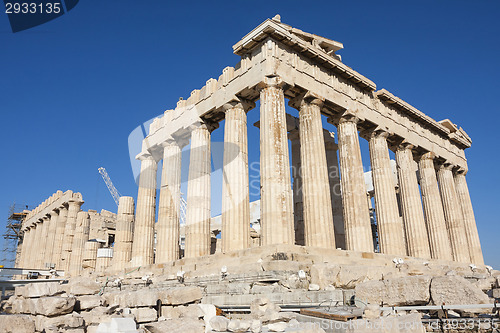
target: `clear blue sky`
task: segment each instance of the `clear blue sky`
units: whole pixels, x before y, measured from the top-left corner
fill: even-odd
[[[335,1],[195,2],[113,0],[109,1],[81,1],[72,11],[44,25],[16,34],[11,33],[6,14],[0,12],[0,36],[2,72],[0,76],[0,106],[3,128],[0,134],[3,178],[0,189],[0,225],[2,231],[10,203],[36,205],[58,189],[80,191],[86,202],[82,209],[105,209],[116,211],[116,207],[97,171],[98,167],[105,166],[121,194],[136,196],[137,190],[130,166],[127,141],[129,133],[142,123],[174,106],[179,97],[187,98],[192,90],[202,87],[210,77],[217,78],[225,66],[235,66],[239,59],[232,51],[232,45],[264,20],[280,13],[283,22],[306,31],[342,42],[345,48],[339,52],[344,62],[376,83],[379,89],[385,88],[437,120],[448,118],[466,130],[473,140],[472,148],[466,151],[469,167],[468,181],[486,261],[500,269],[500,258],[496,255],[500,231],[498,212],[499,161],[496,130],[500,121],[498,104],[500,68],[499,61],[500,1]],[[249,158],[257,160],[258,131],[252,128],[248,131],[254,144]],[[213,141],[223,141],[222,129],[213,133]],[[249,124],[257,120],[259,112],[249,112]],[[361,145],[366,156],[366,142]]]

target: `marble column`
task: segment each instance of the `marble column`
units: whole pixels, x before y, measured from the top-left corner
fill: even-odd
[[[248,152],[247,135],[247,118],[246,111],[254,107],[254,104],[243,101],[236,101],[224,105],[225,115],[224,142],[222,202],[222,251],[226,252],[244,249],[250,247],[250,223],[249,190]]]
[[[321,108],[323,101],[312,94],[308,93],[297,102],[299,108],[300,151],[302,168],[301,170],[303,190],[305,237],[305,245],[309,246],[327,248],[335,248],[335,239],[330,191],[323,128],[321,118]]]
[[[301,167],[300,144],[300,135],[298,129],[291,130],[288,136],[291,143],[292,165],[293,189],[293,200],[294,204],[293,208],[294,214],[294,224],[295,244],[303,246],[305,245],[304,230],[303,201],[302,184]]]
[[[294,244],[294,233],[293,200],[291,183],[286,118],[282,80],[278,77],[266,77],[261,87],[260,94],[260,147],[261,205],[261,245],[282,244]]]
[[[59,215],[57,219],[57,223],[55,236],[54,241],[54,245],[51,262],[56,264],[56,269],[61,269],[61,261],[62,249],[64,237],[67,218],[68,212],[68,208],[64,205],[59,208]]]
[[[157,233],[156,263],[163,263],[173,261],[179,259],[179,239],[180,217],[180,204],[181,194],[180,190],[181,180],[181,171],[182,149],[177,142],[166,143],[164,148],[162,173],[158,214]]]
[[[375,130],[371,134],[369,141],[369,146],[372,174],[373,183],[375,195],[375,208],[378,231],[378,235],[381,253],[395,255],[406,255],[402,222],[400,217],[396,195],[395,184],[394,178],[390,163],[390,159],[387,141],[388,133],[384,131]]]
[[[53,266],[55,267],[56,263],[52,260],[53,258],[53,253],[54,249],[56,232],[58,216],[59,216],[59,212],[58,210],[54,210],[48,214],[50,214],[49,229],[48,228],[47,244],[47,249],[45,255],[47,263],[50,263],[52,267]]]
[[[32,233],[33,229],[29,227],[28,227],[24,229],[23,241],[22,252],[20,267],[23,268],[30,268],[29,265],[29,253],[32,242],[31,237],[32,239]]]
[[[68,202],[69,207],[67,216],[64,236],[63,241],[61,257],[61,269],[68,272],[70,265],[70,261],[73,243],[77,214],[80,210],[81,205],[84,203],[83,201],[73,200]]]
[[[345,241],[345,231],[343,218],[340,176],[339,163],[337,155],[338,147],[334,139],[334,133],[324,130],[323,133],[324,135],[326,155],[328,170],[329,183],[332,209],[335,238],[335,243],[337,248],[344,249],[346,248]]]
[[[431,258],[428,233],[423,212],[421,197],[416,174],[416,169],[412,151],[413,146],[406,143],[399,145],[395,153],[399,183],[399,187],[400,203],[406,236],[408,255],[413,257],[426,258]]]
[[[112,264],[116,270],[120,270],[124,269],[131,258],[132,252],[132,246],[134,227],[134,200],[132,197],[122,196],[119,200],[118,210],[116,224],[116,233]]]
[[[44,216],[43,221],[41,225],[41,230],[40,237],[38,241],[40,245],[38,256],[38,265],[39,269],[46,269],[46,263],[48,263],[48,261],[46,255],[49,245],[47,240],[50,223],[50,217],[48,216]]]
[[[472,263],[482,265],[484,264],[483,256],[479,237],[471,200],[465,175],[466,175],[466,170],[460,170],[454,175],[456,191],[463,215],[466,235],[467,236],[469,251]]]
[[[371,252],[375,251],[372,236],[369,210],[366,191],[365,181],[357,128],[358,118],[349,114],[344,116],[339,120],[338,129],[338,141],[341,176],[342,200],[344,222],[346,237],[346,249],[349,250]]]
[[[137,200],[137,205],[135,223],[134,237],[132,249],[132,265],[139,266],[154,264],[154,235],[155,219],[156,197],[157,162],[153,157],[148,157],[141,160],[141,171],[139,181],[139,186]]]
[[[97,251],[101,246],[102,245],[98,242],[94,241],[87,241],[85,243],[82,261],[82,267],[83,269],[87,269],[91,271],[94,271],[96,267],[97,255]]]
[[[211,248],[211,234],[210,229],[211,207],[211,157],[210,142],[211,132],[207,124],[203,123],[193,130],[191,134],[191,144],[187,201],[185,246],[184,257],[188,258],[192,258],[209,255]]]
[[[69,272],[71,276],[77,276],[81,274],[82,270],[83,252],[84,254],[85,244],[88,240],[89,236],[90,222],[90,217],[88,212],[80,211],[77,214],[76,224],[70,259],[70,263]]]
[[[421,156],[418,163],[420,178],[420,184],[424,214],[427,226],[432,259],[453,260],[451,246],[444,215],[443,206],[438,186],[434,162],[434,154],[430,152]]]
[[[39,238],[40,240],[41,226],[41,220],[37,220],[39,221],[35,221],[32,228],[33,228],[32,243],[30,246],[29,259],[28,258],[29,265],[28,263],[28,268],[33,269],[38,268],[38,255],[40,251],[40,243]]]
[[[470,263],[471,259],[469,254],[468,243],[462,212],[455,187],[455,184],[452,171],[453,167],[451,164],[446,163],[439,166],[438,173],[437,172],[438,177],[439,187],[443,204],[445,219],[450,239],[453,256],[453,260],[459,262]]]

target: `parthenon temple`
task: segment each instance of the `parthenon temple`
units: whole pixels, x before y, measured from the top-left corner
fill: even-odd
[[[106,213],[108,220],[92,234],[90,214],[81,210],[82,195],[69,191],[56,193],[26,217],[22,229],[24,236],[17,261],[19,267],[54,267],[71,275],[81,274],[85,269],[118,270],[208,256],[214,253],[211,223],[211,202],[223,200],[218,252],[231,253],[255,246],[288,245],[368,253],[377,252],[398,257],[409,257],[483,265],[483,256],[466,179],[468,168],[464,150],[471,146],[471,140],[464,130],[448,119],[437,121],[386,90],[377,88],[374,82],[344,64],[337,52],[343,48],[342,43],[302,31],[283,23],[278,16],[262,23],[233,46],[233,52],[242,59],[235,67],[225,67],[218,79],[209,78],[204,87],[192,91],[188,98],[179,100],[176,107],[153,121],[137,157],[141,164],[137,199],[121,196],[117,214]],[[260,145],[260,233],[257,243],[251,241],[248,144]],[[222,130],[224,134],[223,181],[220,198],[211,196],[211,132]],[[189,144],[190,153],[184,247],[180,246],[181,152]],[[247,136],[247,112],[254,112],[257,102],[260,108],[259,128],[261,140]],[[367,191],[364,164],[370,165],[376,221],[376,242],[373,236],[370,211],[371,199]],[[369,161],[363,161],[360,146],[360,137],[369,143]],[[285,111],[286,99],[289,107],[298,110],[298,119]],[[393,171],[390,151],[394,152],[396,177]],[[157,172],[161,172],[161,183],[157,184]],[[113,245],[113,254],[103,251]],[[160,202],[156,208],[157,187]],[[162,160],[162,170],[158,170],[158,163]],[[218,124],[225,119],[223,128]]]

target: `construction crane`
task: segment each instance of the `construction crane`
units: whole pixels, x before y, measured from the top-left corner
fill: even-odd
[[[101,166],[98,170],[102,177],[105,183],[117,206],[119,206],[119,199],[121,195],[119,193],[113,184],[105,168]]]

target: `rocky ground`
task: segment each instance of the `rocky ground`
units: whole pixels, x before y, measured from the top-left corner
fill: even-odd
[[[431,325],[447,318],[471,318],[489,320],[491,324],[499,316],[490,309],[446,311],[402,311],[389,308],[400,306],[479,304],[489,304],[500,297],[500,272],[484,267],[418,260],[389,260],[368,254],[339,258],[298,253],[293,247],[285,252],[263,253],[258,257],[241,259],[238,265],[236,260],[225,260],[224,270],[220,271],[219,262],[203,264],[201,260],[195,264],[183,261],[177,268],[158,266],[144,267],[113,275],[89,273],[83,277],[70,278],[66,283],[52,282],[38,283],[16,288],[14,296],[1,303],[0,332],[71,332],[75,333],[134,332],[183,332],[371,332],[428,332],[442,329]],[[346,322],[319,319],[288,311],[303,307],[320,305],[357,313],[359,317]],[[251,263],[251,270],[245,272],[245,260]],[[181,269],[194,268],[189,273]],[[175,271],[185,273],[178,277]],[[477,322],[471,326],[477,331]],[[492,331],[484,327],[483,332]],[[347,307],[350,303],[357,307]]]

